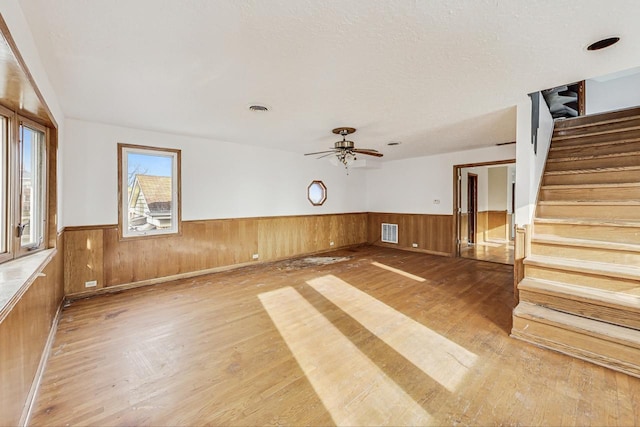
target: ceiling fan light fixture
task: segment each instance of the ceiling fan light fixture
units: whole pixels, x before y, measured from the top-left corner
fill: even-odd
[[[353,141],[350,141],[343,138],[343,140],[342,141],[338,141],[334,143],[334,148],[337,149],[346,150],[353,149],[355,145]]]
[[[331,149],[323,151],[310,153],[306,153],[305,156],[312,155],[320,155],[318,159],[333,155],[334,155],[338,162],[344,164],[348,176],[348,168],[353,162],[357,160],[357,155],[360,154],[378,157],[382,157],[383,154],[374,149],[368,148],[356,148],[354,142],[346,139],[346,136],[355,132],[356,128],[346,127],[340,127],[332,130],[333,133],[342,136],[342,140],[334,142],[334,147]]]

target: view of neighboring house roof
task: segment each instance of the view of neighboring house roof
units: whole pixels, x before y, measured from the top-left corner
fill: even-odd
[[[139,193],[143,194],[145,200],[149,210],[152,213],[171,211],[172,188],[171,187],[171,177],[146,175],[137,175],[133,193],[135,198],[139,197]],[[139,186],[140,192],[134,190],[136,186]]]

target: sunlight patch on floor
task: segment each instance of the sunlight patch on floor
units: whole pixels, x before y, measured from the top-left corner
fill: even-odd
[[[376,262],[372,262],[372,265],[376,266],[383,269],[399,274],[403,276],[419,282],[423,282],[427,280],[423,278],[393,267],[380,263]]]
[[[456,390],[466,374],[477,359],[476,355],[380,301],[333,275],[327,275],[307,282],[313,288],[412,363],[430,377],[452,392]]]
[[[429,423],[431,419],[430,415],[363,353],[327,319],[293,288],[287,287],[278,290],[260,294],[259,298],[283,338],[319,397],[337,425],[424,425]]]
[[[478,241],[477,246],[483,246],[496,248],[500,247],[505,246],[504,242],[503,244],[490,242],[486,241],[488,242],[479,242]]]

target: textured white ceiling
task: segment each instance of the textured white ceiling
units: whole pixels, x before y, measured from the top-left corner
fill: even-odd
[[[68,117],[295,151],[301,153],[328,148],[337,139],[329,130],[340,125],[359,128],[353,139],[358,147],[380,149],[387,160],[487,146],[515,139],[515,104],[530,92],[640,65],[640,2],[636,0],[592,0],[570,1],[534,0],[252,0],[20,0],[63,110]],[[623,37],[619,44],[602,52],[586,52],[585,45],[610,34]],[[251,103],[264,103],[272,109],[267,114],[248,111]],[[388,141],[403,141],[401,146],[387,147]]]

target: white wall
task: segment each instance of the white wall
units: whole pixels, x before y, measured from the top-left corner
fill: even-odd
[[[495,211],[507,211],[508,191],[507,183],[508,179],[508,166],[501,166],[499,167],[492,167],[488,168],[488,210]]]
[[[5,21],[12,37],[29,71],[53,116],[52,119],[57,122],[59,147],[58,152],[58,171],[61,170],[64,156],[64,117],[56,95],[51,85],[32,36],[31,31],[26,21],[18,0],[1,0],[0,5],[0,13]],[[63,226],[63,209],[62,205],[63,181],[59,171],[57,185],[58,199],[58,206],[57,213],[59,231]]]
[[[318,160],[298,154],[199,138],[154,132],[68,119],[66,123],[66,153],[64,161],[64,206],[66,226],[116,224],[118,204],[117,187],[117,142],[123,143],[182,149],[182,219],[187,220],[286,215],[358,212],[366,211],[365,170],[353,168],[347,176],[344,167],[333,166],[328,160]],[[306,190],[312,180],[322,180],[327,187],[327,199],[323,206],[313,207],[307,199]]]
[[[367,170],[367,210],[373,212],[415,213],[428,214],[442,214],[451,215],[453,211],[453,166],[458,165],[500,160],[513,159],[515,155],[514,145],[498,146],[480,149],[386,162],[382,163],[381,169]]]
[[[516,224],[520,226],[532,223],[538,191],[550,144],[553,131],[553,119],[542,96],[540,96],[540,115],[537,144],[537,155],[531,142],[531,100],[524,96],[517,106],[516,158]]]
[[[609,78],[601,78],[591,79],[586,81],[585,96],[585,102],[586,114],[594,114],[609,111],[638,106],[640,105],[640,69],[630,70],[631,74],[622,76],[617,78],[613,75]]]

